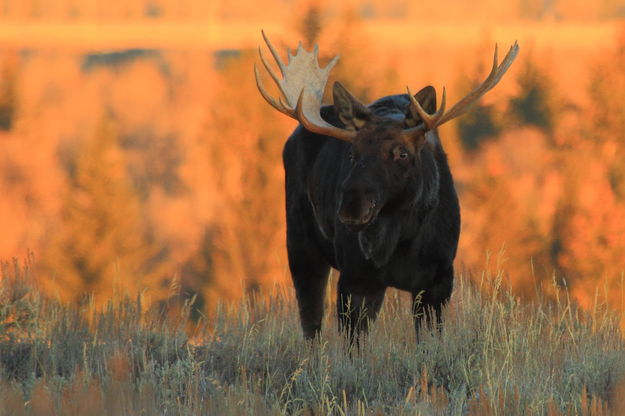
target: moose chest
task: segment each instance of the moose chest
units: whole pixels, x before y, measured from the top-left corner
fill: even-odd
[[[389,256],[388,261],[381,265],[377,265],[371,259],[367,259],[359,241],[358,235],[344,231],[339,228],[333,245],[336,263],[342,278],[352,286],[361,288],[364,293],[371,288],[391,287],[412,292],[418,292],[436,284],[435,277],[440,262],[437,256],[431,255],[432,243],[427,241],[412,240],[402,241],[395,246]]]

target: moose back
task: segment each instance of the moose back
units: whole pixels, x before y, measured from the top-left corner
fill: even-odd
[[[450,170],[436,127],[465,113],[473,103],[497,84],[518,54],[518,44],[513,45],[499,65],[496,47],[492,71],[483,82],[447,112],[444,88],[438,110],[435,88],[427,86],[414,95],[410,93],[383,97],[365,107],[337,81],[333,87],[333,105],[322,106],[321,102],[330,70],[339,61],[337,56],[322,70],[317,63],[317,45],[312,52],[304,51],[301,42],[294,56],[288,51],[288,64],[283,63],[274,47],[263,32],[263,37],[279,68],[282,78],[277,75],[259,48],[261,61],[280,90],[281,96],[277,101],[264,89],[258,68],[254,67],[257,85],[267,102],[279,111],[297,120],[300,124],[286,142],[283,154],[286,182],[287,249],[290,269],[298,303],[302,328],[306,338],[313,338],[321,329],[324,299],[330,267],[339,271],[337,309],[340,329],[349,331],[352,338],[367,327],[379,311],[388,286],[408,291],[413,295],[413,313],[417,334],[423,317],[429,325],[439,322],[443,305],[450,299],[454,275],[453,262],[456,254],[460,230],[460,209]]]

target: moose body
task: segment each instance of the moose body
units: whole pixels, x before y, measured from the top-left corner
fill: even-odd
[[[413,297],[413,313],[417,335],[423,316],[428,324],[439,323],[442,308],[451,295],[454,275],[453,267],[460,231],[460,209],[447,159],[437,133],[437,126],[466,112],[469,106],[496,85],[516,57],[518,46],[514,45],[499,66],[496,49],[492,71],[486,80],[449,110],[445,112],[445,89],[437,111],[435,89],[429,85],[418,92],[384,97],[365,107],[338,82],[333,85],[333,105],[321,106],[321,100],[329,72],[339,58],[335,58],[322,70],[317,63],[317,48],[311,54],[300,46],[294,56],[289,53],[288,65],[284,65],[270,42],[264,38],[280,69],[283,79],[279,79],[260,51],[261,61],[280,89],[284,99],[275,100],[264,90],[256,67],[257,86],[262,95],[274,108],[299,121],[300,125],[286,142],[283,154],[286,182],[287,245],[289,264],[299,306],[301,323],[305,337],[312,338],[321,330],[324,299],[330,267],[339,270],[337,309],[340,329],[349,331],[352,339],[375,318],[382,304],[386,288],[393,287],[411,292]]]
[[[420,307],[427,312],[429,306],[438,314],[443,303],[448,300],[452,290],[453,266],[460,230],[460,213],[458,201],[444,151],[436,133],[431,131],[410,172],[410,180],[379,213],[375,220],[360,230],[351,229],[340,220],[339,211],[344,200],[343,187],[353,168],[359,169],[358,161],[350,160],[351,144],[337,139],[312,133],[299,126],[287,142],[283,154],[286,179],[287,246],[292,277],[300,307],[301,321],[305,335],[311,337],[321,329],[324,296],[330,266],[340,271],[337,305],[341,327],[357,332],[379,311],[387,286],[411,292],[415,299],[414,314],[418,316]],[[406,95],[381,98],[370,106],[374,114],[393,115],[396,122],[402,122],[410,101]],[[332,106],[326,106],[321,109],[321,116],[330,124],[343,127]],[[385,187],[384,178],[373,178],[370,187]]]

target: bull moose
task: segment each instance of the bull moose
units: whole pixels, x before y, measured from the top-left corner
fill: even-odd
[[[516,58],[519,49],[516,41],[499,65],[496,46],[492,70],[484,81],[449,110],[445,111],[446,95],[443,87],[440,106],[437,110],[435,89],[429,85],[412,96],[409,88],[407,93],[380,98],[367,106],[358,101],[341,83],[335,82],[333,88],[333,105],[321,105],[329,73],[338,60],[336,55],[323,70],[317,65],[318,46],[308,53],[300,43],[295,54],[288,53],[288,64],[284,63],[263,31],[263,37],[283,76],[278,76],[259,47],[261,62],[279,88],[282,97],[276,100],[264,89],[258,67],[254,67],[258,90],[271,106],[300,123],[285,144],[283,154],[286,182],[286,214],[288,259],[299,308],[302,329],[306,338],[314,338],[321,329],[324,299],[330,267],[339,271],[337,309],[340,329],[348,331],[352,340],[377,316],[388,286],[407,291],[413,295],[413,314],[418,335],[422,316],[428,325],[440,324],[442,306],[450,299],[454,275],[453,262],[456,254],[460,230],[460,207],[448,163],[436,127],[467,112],[471,105],[497,84]]]

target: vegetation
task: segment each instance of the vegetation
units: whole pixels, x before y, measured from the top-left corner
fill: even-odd
[[[619,111],[625,92],[625,31],[606,21],[623,14],[622,0],[597,3],[519,0],[505,5],[488,0],[423,5],[403,0],[340,3],[272,0],[258,8],[243,2],[146,0],[78,1],[4,0],[0,16],[39,34],[22,50],[11,23],[0,26],[4,49],[0,55],[0,258],[22,257],[27,249],[36,252],[38,263],[5,264],[0,282],[0,414],[439,414],[625,414],[624,343],[616,313],[625,310],[623,287],[625,264],[625,113]],[[302,340],[291,291],[281,292],[289,280],[284,247],[283,174],[279,152],[296,123],[268,107],[256,91],[252,69],[260,36],[249,22],[262,21],[283,57],[295,38],[319,43],[322,65],[336,52],[343,56],[334,74],[364,101],[432,84],[440,91],[446,84],[451,103],[486,74],[493,43],[518,38],[523,50],[506,80],[463,119],[441,130],[462,203],[463,227],[457,266],[462,269],[442,333],[429,333],[416,345],[406,298],[391,292],[378,322],[359,349],[349,349],[337,332],[334,313],[328,313],[323,337],[312,345]],[[119,34],[146,17],[155,20],[153,38],[119,40]],[[69,26],[83,30],[84,21],[116,29],[73,38]],[[484,254],[505,248],[506,257],[484,262]],[[186,26],[203,28],[198,39],[188,39]],[[107,47],[84,46],[92,36]],[[224,23],[224,31],[210,31],[212,23]],[[488,31],[478,21],[499,22]]]
[[[582,312],[562,289],[553,302],[542,299],[524,305],[506,286],[502,271],[496,275],[482,274],[477,285],[461,275],[445,317],[445,324],[441,332],[427,332],[417,345],[406,299],[397,292],[388,297],[379,319],[358,347],[349,347],[337,331],[334,313],[327,314],[323,336],[315,342],[303,341],[291,292],[275,292],[269,296],[246,297],[239,303],[219,307],[212,318],[191,322],[192,299],[174,314],[164,314],[162,309],[147,308],[144,297],[130,298],[118,295],[101,309],[88,302],[79,307],[65,305],[43,294],[32,282],[32,262],[4,264],[0,290],[0,415],[245,414],[296,414],[546,415],[619,415],[625,408],[625,343],[616,318],[605,305],[597,304],[591,312]]]
[[[173,279],[181,289],[180,303],[195,296],[207,315],[219,299],[229,299],[289,281],[285,251],[282,146],[296,123],[272,110],[257,93],[252,68],[259,62],[255,48],[213,50],[132,46],[101,53],[62,45],[50,52],[37,48],[0,54],[0,162],[0,258],[22,257],[29,248],[37,254],[41,286],[65,300],[80,301],[85,293],[95,292],[95,303],[103,304],[114,288],[134,294],[147,289],[155,302],[163,300]],[[549,47],[520,38],[521,54],[504,81],[468,114],[440,130],[461,199],[463,224],[457,262],[472,271],[495,266],[484,264],[485,253],[506,247],[506,267],[515,293],[534,298],[534,282],[524,277],[533,273],[542,292],[552,294],[551,277],[566,278],[573,298],[588,307],[599,284],[619,285],[625,265],[625,139],[625,119],[618,109],[625,93],[624,61],[625,34],[608,37],[599,29],[587,37],[563,40],[564,32]],[[364,101],[432,84],[440,91],[447,84],[450,103],[471,89],[488,71],[494,38],[465,36],[463,28],[446,33],[445,25],[423,27],[406,19],[397,26],[413,32],[397,39],[389,26],[386,37],[374,37],[354,4],[334,14],[332,5],[300,2],[301,10],[291,20],[289,37],[278,34],[273,39],[283,57],[292,37],[319,43],[322,65],[337,52],[343,56],[332,75]],[[620,296],[608,292],[610,304],[623,310]],[[440,45],[423,34],[430,29]],[[262,40],[256,30],[250,46]],[[158,2],[166,19],[167,2]],[[9,12],[20,2],[8,2]]]
[[[215,17],[223,19],[244,18],[275,19],[277,12],[280,18],[285,17],[295,9],[310,4],[311,0],[286,1],[271,0],[260,10],[247,1],[232,2],[216,0],[209,3],[203,0],[114,0],[104,3],[92,1],[58,0],[51,1],[41,0],[2,0],[0,11],[0,17],[17,18],[33,17],[38,18],[43,16],[58,19],[149,19],[156,20],[169,18],[194,20]],[[482,18],[486,21],[496,21],[502,19],[519,18],[536,21],[553,19],[564,20],[606,20],[625,16],[622,0],[606,0],[589,5],[585,2],[558,0],[547,1],[541,0],[512,0],[504,6],[492,0],[475,0],[468,2],[456,2],[452,6],[434,3],[424,4],[412,2],[408,0],[357,0],[351,2],[361,17],[369,19],[380,18],[384,19],[419,18],[425,16],[436,19],[461,20],[469,18]],[[341,6],[321,3],[331,13],[337,13]]]
[[[46,265],[50,270],[64,271],[58,277],[61,285],[78,299],[86,292],[95,292],[107,298],[112,295],[114,280],[135,281],[138,288],[149,286],[158,287],[159,277],[156,265],[162,263],[154,260],[158,254],[158,249],[146,235],[147,231],[141,213],[138,197],[129,183],[124,172],[124,155],[119,147],[113,124],[108,119],[101,123],[94,138],[85,142],[77,151],[76,162],[71,174],[72,183],[67,191],[61,213],[62,219],[55,235],[57,239],[45,253]],[[143,276],[142,282],[131,278],[138,275]]]

